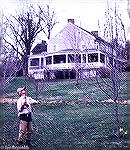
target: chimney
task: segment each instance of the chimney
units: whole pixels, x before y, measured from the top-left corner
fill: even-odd
[[[74,19],[68,19],[68,24],[70,22],[74,24]]]
[[[91,31],[92,35],[96,37],[98,37],[98,31]]]

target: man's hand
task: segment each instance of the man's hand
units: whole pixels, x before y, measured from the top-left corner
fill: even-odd
[[[25,106],[27,109],[29,106],[25,101],[24,103],[21,107],[20,111],[18,112],[22,112],[24,108],[25,110]]]
[[[28,106],[27,101],[26,103],[25,101],[23,105],[27,107],[29,107],[29,104]]]
[[[20,110],[18,111],[21,112],[22,112],[24,108],[24,105],[22,105]]]

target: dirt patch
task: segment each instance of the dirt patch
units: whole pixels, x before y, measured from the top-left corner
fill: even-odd
[[[65,101],[65,103],[69,104],[76,103],[76,104],[84,102],[102,102],[100,103],[105,102],[110,103],[114,103],[114,101],[110,99],[106,100],[101,100],[103,101],[97,100],[85,99],[81,99],[78,101]],[[0,103],[16,103],[17,99],[9,98],[0,98]],[[120,101],[117,103],[122,104],[127,104],[125,105],[129,104],[130,106],[130,100],[123,100],[125,101]],[[53,100],[49,102],[44,102],[43,100],[43,103],[55,103],[53,104],[58,103],[62,103],[62,100],[59,101],[55,100],[56,101]]]
[[[9,98],[0,98],[0,103],[16,103],[17,99]]]

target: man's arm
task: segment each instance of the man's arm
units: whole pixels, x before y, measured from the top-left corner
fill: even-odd
[[[37,101],[32,103],[35,105],[36,104],[41,104],[41,101]]]
[[[31,98],[29,98],[31,102],[31,104],[38,104],[42,102],[38,101],[37,101]]]

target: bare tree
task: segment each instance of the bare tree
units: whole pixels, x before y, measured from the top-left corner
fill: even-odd
[[[128,0],[127,9],[127,11],[130,19],[130,0]]]
[[[98,52],[98,49],[95,49],[95,45],[93,43],[93,36],[95,37],[95,41],[97,37],[96,36],[98,35],[96,35],[91,32],[89,32],[81,27],[75,25],[73,26],[69,28],[65,31],[65,37],[67,36],[67,38],[65,38],[66,45],[66,48],[69,49],[68,44],[72,48],[75,54],[73,57],[74,57],[73,62],[71,62],[75,64],[74,69],[76,73],[76,85],[80,84],[79,83],[79,79],[83,78],[83,74],[86,72],[89,76],[89,78],[95,75],[96,68],[95,67],[95,62],[93,65],[93,62],[85,62],[88,60],[88,55],[85,54],[90,54],[91,56],[92,49],[95,54],[97,50]],[[69,40],[66,41],[66,39],[67,39]],[[85,31],[86,33],[83,32]],[[84,50],[84,54],[83,52]],[[87,60],[86,59],[87,57]]]
[[[46,26],[46,27],[43,31],[45,34],[48,40],[49,38],[50,40],[52,30],[54,27],[58,22],[56,20],[56,15],[55,11],[51,9],[49,5],[46,5],[46,8],[43,8],[43,7],[39,5],[39,17],[43,22]]]
[[[45,30],[46,26],[48,29],[48,38],[50,38],[50,36],[52,29],[54,26],[56,22],[53,25],[53,17],[55,17],[55,15],[54,11],[52,17],[46,15],[50,15],[49,12],[50,10],[48,5],[47,7],[47,11],[42,10],[40,6],[37,8],[39,8],[37,12],[33,5],[29,5],[28,9],[23,8],[21,12],[16,14],[17,15],[12,15],[8,17],[5,16],[5,20],[4,24],[6,33],[4,37],[5,43],[9,45],[13,51],[15,51],[17,55],[21,60],[23,71],[24,75],[27,75],[28,71],[28,55],[30,55],[30,52],[33,45],[39,33],[43,32],[46,33]],[[41,12],[42,11],[44,12]]]
[[[128,39],[126,42],[125,49],[127,52],[127,71],[130,71],[130,41]]]
[[[125,46],[127,53],[127,59],[128,63],[127,61],[128,69],[130,72],[130,41],[126,41],[126,48]],[[129,20],[130,18],[130,0],[128,0],[127,9],[128,14],[129,16]],[[130,25],[128,28],[128,32],[130,32]]]
[[[105,29],[104,30],[104,37],[108,42],[105,44],[109,45],[110,48],[108,52],[106,51],[105,53],[108,59],[109,63],[108,67],[110,72],[110,76],[108,80],[105,79],[101,77],[100,79],[100,75],[98,76],[99,78],[97,78],[97,82],[100,88],[108,97],[114,101],[115,116],[116,120],[116,127],[118,132],[120,127],[119,109],[118,102],[119,94],[121,90],[121,85],[126,76],[125,77],[125,73],[122,72],[122,64],[127,61],[126,60],[127,54],[124,47],[126,41],[125,28],[120,15],[119,14],[117,7],[117,3],[115,1],[115,6],[114,10],[111,8],[109,2],[107,9],[105,13],[106,18],[106,22],[104,24]],[[124,82],[123,84],[125,84]]]
[[[75,64],[74,68],[76,75],[76,85],[80,84],[79,83],[80,71],[81,71],[81,67],[80,63],[81,65],[80,59],[81,61],[80,51],[81,53],[80,49],[81,37],[80,38],[81,32],[80,30],[78,26],[77,28],[75,24],[74,26],[72,25],[72,26],[68,26],[64,32],[64,37],[65,35],[63,42],[66,48],[68,49],[72,48],[70,49],[73,49],[74,55],[71,55],[70,53],[69,61],[70,63],[74,63]],[[72,23],[74,22],[72,18],[72,22],[73,21]]]
[[[37,36],[43,29],[41,26],[41,19],[40,19],[36,17],[36,13],[33,7],[31,5],[28,10],[26,10],[22,9],[22,12],[15,14],[17,15],[12,15],[7,18],[5,15],[5,20],[4,24],[7,29],[6,30],[6,34],[4,38],[6,44],[10,45],[11,49],[17,53],[17,55],[21,57],[21,60],[23,69],[25,76],[27,73],[28,55],[30,55],[30,51],[35,40]]]
[[[2,50],[3,44],[2,45],[3,40],[3,33],[2,35],[3,31],[3,26],[2,25],[3,23],[2,10],[0,10],[0,66],[2,64],[3,58],[3,48]]]
[[[86,63],[86,57],[89,57],[85,54],[90,52],[90,49],[93,49],[94,53],[96,51],[95,46],[93,43],[93,34],[90,32],[89,32],[81,27],[78,26],[74,24],[74,20],[72,19],[71,19],[67,21],[69,21],[73,24],[70,25],[69,23],[68,25],[62,33],[60,37],[60,40],[64,49],[72,50],[72,53],[75,53],[73,54],[71,54],[71,51],[68,58],[69,63],[72,63],[73,67],[73,70],[75,70],[76,78],[76,85],[80,84],[79,83],[79,78],[80,80],[83,76],[84,72],[87,72],[87,74],[90,74],[90,71],[94,76],[92,69],[93,68],[95,69],[92,63]],[[96,36],[95,34],[94,36]],[[83,52],[84,50],[84,54]],[[82,63],[81,61],[82,59]],[[98,52],[98,49],[97,50]]]

